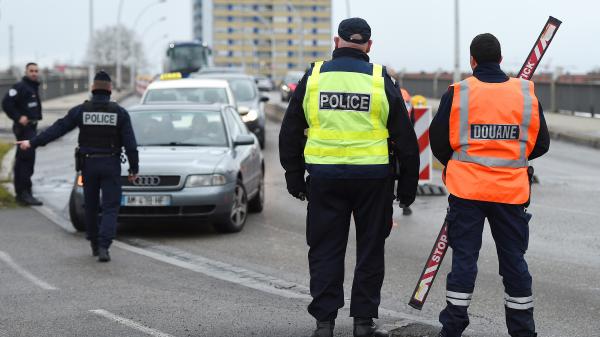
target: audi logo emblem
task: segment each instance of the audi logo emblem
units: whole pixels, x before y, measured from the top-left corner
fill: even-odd
[[[138,176],[133,182],[134,187],[135,186],[157,186],[159,185],[161,180],[159,176]]]

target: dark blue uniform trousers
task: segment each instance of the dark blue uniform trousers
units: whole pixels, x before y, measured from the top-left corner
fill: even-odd
[[[14,168],[14,175],[13,173],[15,192],[17,196],[25,192],[31,193],[32,185],[31,178],[34,172],[35,161],[36,153],[34,147],[24,151],[17,147]],[[29,124],[25,126],[15,123],[13,126],[13,132],[18,141],[31,139],[37,135],[37,124]]]
[[[392,219],[393,186],[390,179],[332,179],[311,177],[308,186],[307,242],[309,246],[310,290],[313,299],[308,308],[309,313],[319,321],[332,320],[336,318],[338,309],[344,306],[343,284],[344,280],[344,263],[351,218],[354,214],[357,244],[357,259],[354,275],[351,298],[350,316],[364,318],[377,318],[381,287],[384,279],[384,245],[391,229]]]
[[[83,174],[84,192],[84,202],[86,221],[87,235],[87,239],[93,242],[97,242],[98,246],[102,248],[108,248],[111,244],[116,234],[117,226],[117,218],[121,197],[121,187],[120,176],[121,172],[120,159],[117,155],[112,157],[96,158],[85,158],[82,174]],[[102,215],[99,220],[98,215],[100,204],[100,190],[102,193],[102,201],[101,205]]]
[[[523,337],[536,336],[533,314],[532,280],[524,256],[528,246],[529,234],[528,222],[532,216],[525,212],[524,206],[461,199],[450,194],[449,201],[449,208],[447,216],[449,245],[452,249],[452,269],[447,278],[447,306],[440,314],[440,320],[448,337],[459,337],[468,325],[469,321],[467,310],[474,290],[477,271],[477,262],[482,242],[482,233],[485,220],[487,217],[496,246],[499,263],[499,273],[502,277],[505,290],[504,300],[507,327],[510,337]]]

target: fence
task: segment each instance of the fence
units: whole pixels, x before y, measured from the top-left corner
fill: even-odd
[[[544,110],[574,114],[580,112],[589,113],[593,117],[600,114],[600,84],[588,84],[557,82],[535,82],[536,94],[541,103]],[[400,78],[400,84],[412,94],[419,94],[427,97],[438,98],[442,96],[452,82],[447,79],[435,78],[419,78],[411,76]]]
[[[48,77],[50,78],[43,79],[40,88],[40,95],[42,100],[45,100],[58,97],[82,92],[87,91],[89,86],[87,77],[70,78],[54,77]],[[3,81],[0,84],[0,96],[4,98],[5,93],[9,90],[16,81]]]

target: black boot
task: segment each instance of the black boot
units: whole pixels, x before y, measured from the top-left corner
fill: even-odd
[[[317,327],[311,337],[333,337],[333,330],[335,325],[335,321],[317,321],[317,324],[316,322]]]
[[[25,191],[17,196],[16,200],[20,203],[26,206],[39,206],[43,205],[43,203],[37,199],[32,196],[29,192]]]
[[[107,248],[99,248],[98,251],[98,261],[101,262],[109,262],[111,259]]]
[[[93,256],[96,257],[99,255],[99,248],[97,242],[90,241],[92,242],[90,242],[92,253]]]
[[[354,337],[389,337],[389,333],[386,331],[378,328],[371,318],[354,318],[354,328],[353,333]]]
[[[403,213],[401,213],[405,216],[411,215],[412,213],[412,211],[410,207],[408,206],[406,206],[402,208]]]

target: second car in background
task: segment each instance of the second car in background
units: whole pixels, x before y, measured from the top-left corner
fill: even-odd
[[[265,142],[265,127],[266,119],[264,109],[264,104],[268,101],[268,97],[262,96],[259,91],[253,76],[237,73],[210,73],[208,74],[198,73],[191,76],[195,79],[206,79],[223,80],[227,81],[237,104],[239,112],[248,129],[256,135],[259,141],[261,148],[264,148]]]

